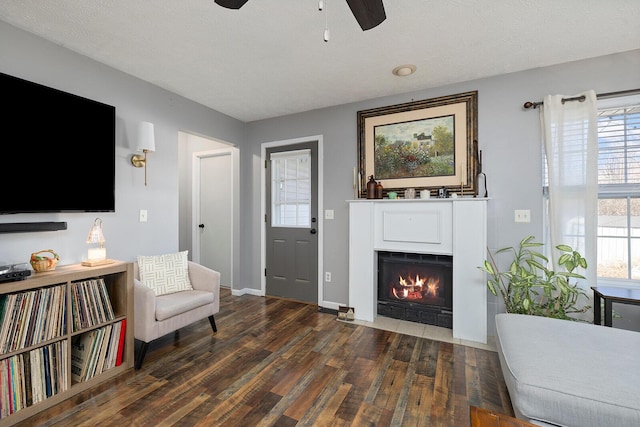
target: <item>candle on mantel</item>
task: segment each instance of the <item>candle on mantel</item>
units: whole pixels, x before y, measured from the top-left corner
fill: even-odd
[[[464,189],[463,189],[465,181],[465,174],[464,165],[461,161],[460,168],[460,196],[463,196],[464,194]]]
[[[353,184],[354,198],[357,199],[358,197],[358,188],[357,173],[357,169],[355,166],[353,169]]]

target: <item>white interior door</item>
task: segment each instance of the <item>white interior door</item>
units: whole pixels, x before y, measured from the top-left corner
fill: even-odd
[[[234,223],[238,220],[234,218],[234,156],[234,149],[221,149],[194,154],[194,214],[193,229],[194,260],[221,273],[221,286],[232,287],[233,277],[233,237]]]

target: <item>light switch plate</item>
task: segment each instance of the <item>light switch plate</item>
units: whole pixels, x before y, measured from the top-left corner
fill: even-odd
[[[328,210],[330,209],[326,210],[325,209],[325,214],[324,218],[328,220],[334,219],[334,210]]]
[[[141,209],[139,212],[139,222],[147,222],[147,210]]]

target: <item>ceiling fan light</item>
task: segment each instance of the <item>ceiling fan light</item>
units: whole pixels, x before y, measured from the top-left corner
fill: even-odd
[[[392,71],[392,74],[401,77],[407,76],[413,74],[416,70],[417,69],[415,65],[411,64],[406,64],[394,68]]]

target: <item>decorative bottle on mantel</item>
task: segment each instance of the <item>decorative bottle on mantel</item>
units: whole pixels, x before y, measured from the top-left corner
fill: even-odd
[[[482,170],[482,152],[480,149],[478,156],[478,161],[477,166],[478,172],[476,180],[476,185],[477,189],[476,193],[476,197],[488,197],[488,192],[487,188],[486,175]]]
[[[383,197],[383,187],[381,183],[379,181],[376,185],[375,196],[376,199],[382,199]]]
[[[366,198],[369,199],[375,199],[376,197],[376,191],[377,183],[375,180],[373,175],[370,175],[368,183],[367,181],[366,192]]]

